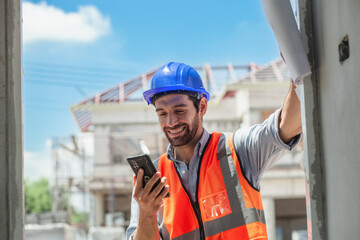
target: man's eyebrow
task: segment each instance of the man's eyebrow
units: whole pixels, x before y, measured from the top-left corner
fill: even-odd
[[[181,104],[179,104],[173,107],[176,107],[174,108],[179,107],[187,107],[187,105],[183,103]]]
[[[181,103],[182,104],[175,105],[174,108],[183,107],[187,107],[187,104]],[[156,108],[156,112],[163,110],[163,108],[159,107],[160,108]]]

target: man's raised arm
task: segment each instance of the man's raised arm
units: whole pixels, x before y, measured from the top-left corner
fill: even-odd
[[[284,103],[283,108],[280,115],[278,125],[279,123],[279,134],[281,138],[285,143],[289,143],[294,137],[301,133],[302,129],[301,122],[301,113],[300,102],[297,96],[295,91],[296,87],[294,83],[291,81],[290,89]]]

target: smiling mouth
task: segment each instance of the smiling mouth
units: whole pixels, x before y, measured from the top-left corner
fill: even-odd
[[[167,132],[171,134],[176,134],[181,132],[185,130],[185,126],[181,128],[180,128],[177,130],[169,130],[168,128]]]

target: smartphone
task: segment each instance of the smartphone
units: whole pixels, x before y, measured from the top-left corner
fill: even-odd
[[[130,166],[136,175],[137,177],[139,169],[141,168],[144,170],[143,185],[144,188],[146,184],[157,171],[154,165],[149,156],[150,155],[145,154],[141,154],[141,155],[132,156],[127,158],[127,160]],[[152,192],[160,182],[159,178],[155,183],[151,190]],[[169,192],[168,194],[164,197],[169,197]]]

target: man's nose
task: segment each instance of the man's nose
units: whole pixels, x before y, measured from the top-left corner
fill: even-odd
[[[177,117],[173,114],[169,114],[168,117],[167,125],[170,127],[173,127],[177,125],[178,121]]]

